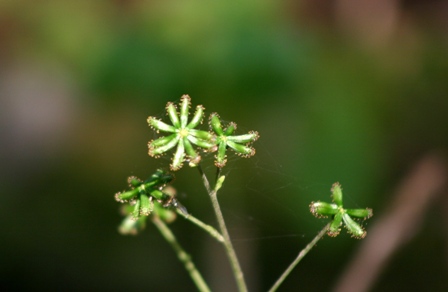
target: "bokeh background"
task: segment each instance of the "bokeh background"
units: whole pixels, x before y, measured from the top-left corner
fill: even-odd
[[[444,155],[448,147],[448,6],[446,1],[393,0],[277,1],[267,0],[219,1],[57,0],[25,1],[0,1],[0,287],[4,292],[37,289],[57,290],[195,291],[194,285],[168,245],[151,224],[138,236],[122,236],[116,231],[121,219],[113,194],[125,188],[127,175],[146,177],[169,161],[168,157],[156,160],[147,155],[147,141],[155,137],[145,122],[148,115],[163,117],[166,101],[178,101],[182,94],[189,93],[194,104],[204,104],[208,114],[217,110],[224,120],[238,122],[240,132],[257,129],[262,136],[256,143],[257,155],[250,159],[232,158],[224,172],[228,176],[219,198],[252,292],[267,290],[297,254],[327,222],[310,216],[307,205],[314,200],[328,200],[332,183],[339,180],[344,188],[346,206],[373,208],[375,216],[363,225],[369,230],[399,206],[413,205],[413,197],[399,201],[396,190],[428,154],[438,166],[439,184],[432,188],[421,182],[431,199],[419,213],[409,215],[411,226],[402,242],[387,258],[368,288],[372,291],[447,291],[448,208]],[[283,284],[281,291],[330,291],[337,288],[364,241],[353,240],[343,231],[338,238],[324,238]],[[180,217],[171,227],[215,291],[231,291],[235,289],[221,246]],[[185,167],[175,175],[180,201],[196,216],[215,225],[209,201],[196,170]],[[212,158],[204,158],[206,172],[213,174]]]

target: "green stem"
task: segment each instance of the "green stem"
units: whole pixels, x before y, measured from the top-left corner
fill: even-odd
[[[180,245],[174,235],[165,223],[156,216],[152,216],[152,221],[159,230],[164,238],[165,238],[175,251],[179,260],[182,262],[199,291],[204,291],[208,292],[211,291],[210,289],[197,269],[191,259],[190,255],[186,253],[184,249]]]
[[[190,214],[186,215],[181,211],[178,209],[176,209],[177,213],[185,218],[185,219],[190,221],[191,222],[204,230],[221,243],[225,242],[223,237],[216,229],[211,226],[204,223]]]
[[[209,182],[200,164],[197,167],[199,171],[204,185],[208,194],[210,194],[212,190],[211,190]]]
[[[300,251],[297,257],[289,266],[284,272],[278,279],[269,291],[269,292],[273,292],[276,291],[286,278],[307,253],[314,247],[317,243],[326,233],[330,225],[330,223],[328,223],[316,236],[304,249]]]
[[[242,270],[237,257],[234,249],[231,242],[230,238],[224,219],[217,197],[217,190],[215,189],[211,190],[209,182],[207,178],[200,165],[198,165],[198,169],[200,173],[205,187],[211,199],[215,214],[224,240],[223,245],[224,243],[225,250],[232,268],[233,272],[238,288],[240,292],[244,292],[248,291],[247,288]]]
[[[217,167],[217,169],[215,179],[215,185],[220,176],[221,172],[221,168]]]

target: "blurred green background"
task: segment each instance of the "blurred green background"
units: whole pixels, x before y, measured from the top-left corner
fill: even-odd
[[[113,194],[126,188],[126,176],[134,175],[145,178],[158,168],[167,164],[168,158],[156,160],[147,156],[147,142],[155,136],[145,122],[148,115],[163,117],[166,101],[177,101],[185,92],[192,97],[193,105],[204,104],[207,114],[217,111],[224,120],[238,122],[240,133],[256,129],[262,136],[255,144],[257,155],[249,160],[232,157],[224,172],[228,177],[219,197],[251,291],[266,291],[297,254],[325,224],[325,220],[316,220],[307,209],[312,200],[328,200],[331,184],[340,180],[346,194],[345,203],[353,207],[373,207],[375,216],[365,225],[367,229],[389,209],[395,187],[417,161],[432,151],[446,152],[448,144],[448,5],[442,1],[296,1],[246,0],[234,3],[226,1],[139,1],[135,0],[95,1],[16,1],[0,1],[0,218],[0,287],[4,292],[37,289],[58,290],[195,291],[194,287],[183,267],[152,225],[136,237],[119,235],[116,229],[121,219]],[[427,208],[416,236],[396,252],[383,268],[372,289],[378,291],[410,290],[442,291],[448,289],[446,199]],[[282,286],[282,291],[328,291],[333,288],[362,241],[352,239],[344,232],[336,239],[325,238],[305,259]],[[235,288],[221,247],[195,227],[180,219],[171,225],[180,242],[193,257],[214,291],[231,291]],[[194,216],[215,224],[211,206],[196,170],[185,167],[175,175],[179,199]]]

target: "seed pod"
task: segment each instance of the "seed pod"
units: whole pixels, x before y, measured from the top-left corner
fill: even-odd
[[[181,105],[180,112],[180,126],[181,128],[185,128],[187,125],[188,117],[189,113],[189,109],[191,102],[191,98],[187,95],[183,95],[181,98],[180,107]]]
[[[118,193],[115,195],[115,199],[119,202],[125,202],[137,196],[138,192],[139,192],[138,189],[134,189],[126,192]]]
[[[332,221],[328,230],[327,233],[330,237],[335,237],[338,235],[339,235],[341,228],[340,230],[340,226],[342,223],[342,213],[340,212],[338,212],[334,217],[333,221]]]
[[[365,237],[366,235],[366,231],[356,222],[346,213],[344,213],[342,218],[349,233],[353,235],[352,236],[358,239],[361,239]]]
[[[223,135],[223,131],[219,116],[217,113],[212,113],[210,116],[210,125],[213,131],[218,135]]]
[[[318,201],[319,202],[312,202],[310,205],[310,211],[315,217],[319,218],[326,217],[331,215],[335,215],[339,210],[338,206],[336,204],[332,204]]]
[[[346,209],[346,213],[351,216],[359,218],[368,219],[373,216],[373,214],[372,209],[368,208],[364,209]]]
[[[147,194],[143,193],[143,195],[141,192],[140,197],[140,215],[147,216],[153,211],[152,200]]]
[[[187,126],[187,128],[192,129],[202,122],[203,117],[205,108],[201,105],[198,105],[191,121]]]
[[[340,186],[339,182],[335,182],[337,183],[334,183],[331,189],[333,201],[340,207],[342,207],[343,198],[341,184]]]
[[[180,125],[178,114],[175,106],[172,102],[168,102],[166,108],[167,113],[171,121],[173,126],[177,128],[181,126]]]

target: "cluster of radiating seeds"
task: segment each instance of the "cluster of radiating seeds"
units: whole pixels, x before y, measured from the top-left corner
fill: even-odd
[[[116,201],[122,203],[129,203],[133,208],[131,215],[134,220],[138,220],[142,216],[148,216],[154,211],[154,202],[163,205],[171,196],[162,191],[167,183],[171,182],[174,177],[170,174],[158,169],[147,181],[143,181],[134,176],[128,177],[128,183],[130,190],[116,193],[115,196]]]
[[[360,239],[366,237],[366,231],[361,227],[359,223],[352,219],[352,217],[365,220],[373,216],[372,209],[368,208],[360,209],[345,209],[343,206],[343,202],[342,189],[340,183],[334,183],[331,189],[333,203],[321,202],[312,202],[309,207],[312,214],[318,218],[325,218],[331,216],[332,218],[327,234],[332,237],[339,235],[343,223],[347,230],[353,237]]]
[[[251,131],[247,134],[241,135],[233,135],[233,134],[237,127],[237,124],[231,121],[226,128],[223,128],[220,119],[219,115],[217,113],[213,113],[210,115],[209,122],[210,128],[216,136],[217,153],[215,156],[215,163],[216,167],[222,168],[226,165],[227,159],[226,151],[229,147],[231,149],[238,155],[245,158],[248,158],[256,154],[255,148],[250,145],[254,142],[259,139],[259,134],[255,131]]]
[[[180,100],[178,113],[175,103],[169,102],[167,104],[166,109],[171,125],[151,116],[147,120],[150,127],[154,129],[157,133],[164,132],[169,134],[148,142],[148,153],[151,157],[158,158],[163,154],[176,147],[170,168],[173,171],[179,170],[187,160],[191,167],[197,166],[201,160],[201,157],[195,149],[194,145],[208,152],[218,152],[215,156],[215,165],[220,168],[224,167],[227,161],[226,150],[229,148],[242,157],[248,158],[255,154],[255,149],[249,145],[259,138],[258,132],[252,131],[244,135],[233,135],[236,128],[236,124],[232,122],[223,130],[218,114],[212,113],[209,120],[210,127],[210,131],[195,129],[202,123],[205,108],[199,104],[190,122],[189,119],[189,110],[191,106],[191,98],[187,95],[183,95]]]

